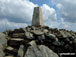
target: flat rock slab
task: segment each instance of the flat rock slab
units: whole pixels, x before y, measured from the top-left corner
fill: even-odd
[[[20,45],[18,52],[18,56],[21,57],[25,56],[24,55],[24,50],[25,52],[24,48],[25,50],[24,45]]]
[[[13,38],[9,40],[8,43],[9,46],[14,46],[15,47],[20,45],[20,43],[24,40],[22,39],[17,39]]]
[[[0,45],[1,43],[4,49],[7,45],[7,42],[6,35],[0,32]]]
[[[34,30],[33,33],[37,35],[41,35],[45,33],[39,30]]]
[[[58,57],[58,55],[52,51],[52,50],[47,47],[43,45],[37,46],[35,42],[36,41],[34,41],[30,42],[31,46],[28,48],[26,53],[24,57]]]
[[[15,38],[13,38],[9,40],[17,41],[21,41],[25,39]]]
[[[7,57],[15,57],[13,56],[4,56]]]
[[[23,33],[12,33],[14,34],[10,37],[15,38],[20,38],[21,37],[22,38],[26,35]]]
[[[25,37],[28,39],[33,39],[33,34],[29,32],[25,32]]]
[[[6,48],[5,51],[6,52],[10,54],[12,54],[16,55],[18,50],[14,48],[9,46],[9,47]]]

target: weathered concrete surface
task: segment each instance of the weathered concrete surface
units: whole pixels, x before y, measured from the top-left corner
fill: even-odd
[[[42,11],[40,7],[35,7],[34,10],[32,21],[32,25],[35,26],[43,26],[44,24],[43,20]]]

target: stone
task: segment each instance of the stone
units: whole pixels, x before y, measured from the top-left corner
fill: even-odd
[[[39,30],[36,30],[32,32],[36,35],[41,35],[45,33]]]
[[[7,45],[7,42],[6,35],[0,32],[0,44],[2,44],[3,48],[4,50]]]
[[[18,50],[10,46],[9,46],[5,49],[5,53],[6,52],[10,54],[17,55],[17,52]]]
[[[9,40],[8,41],[8,45],[11,46],[15,47],[20,45],[23,40],[24,39],[20,39],[16,38],[18,39],[13,38]]]
[[[21,41],[25,39],[17,38],[13,38],[9,40],[14,41]]]
[[[42,13],[42,11],[40,7],[35,7],[34,10],[32,21],[32,26],[43,26],[44,25],[43,22],[44,24]]]
[[[4,56],[7,57],[15,57],[10,55],[8,56]]]
[[[41,57],[60,57],[50,49],[47,47],[43,45],[40,45],[39,48],[41,52],[41,53],[43,56]]]
[[[0,57],[4,57],[5,53],[4,55],[3,48],[2,44],[0,44],[0,45]]]
[[[58,40],[54,34],[48,33],[50,34],[46,34],[48,40],[49,39],[53,41],[58,41]]]
[[[43,30],[44,33],[48,33],[48,30],[46,29]]]
[[[60,42],[56,41],[55,41],[52,43],[56,46],[60,46]]]
[[[15,33],[24,33],[26,31],[22,28],[18,29],[16,29],[12,32]]]
[[[25,37],[28,39],[34,39],[33,34],[29,32],[25,32]]]
[[[14,38],[21,38],[25,37],[25,34],[23,33],[13,33],[11,37]]]
[[[24,45],[20,45],[18,52],[18,57],[23,57],[24,55]]]
[[[43,45],[39,45],[41,46],[31,46],[28,48],[26,53],[24,57],[58,57],[58,55],[52,51],[52,50],[47,47]]]
[[[45,39],[45,35],[43,34],[44,35],[40,35],[36,36],[38,37],[38,40],[44,40]]]
[[[0,32],[0,57],[4,57],[5,55],[4,51],[7,46],[7,42],[6,35],[5,34]]]
[[[60,35],[61,34],[63,38],[66,38],[71,36],[71,34],[65,31],[60,31]]]

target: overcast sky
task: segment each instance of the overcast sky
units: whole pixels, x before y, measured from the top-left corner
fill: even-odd
[[[4,30],[9,29],[22,28],[20,27],[24,28],[29,25],[31,25],[32,18],[33,12],[34,7],[39,6],[42,8],[44,21],[45,21],[45,25],[47,25],[52,28],[59,28],[59,29],[63,28],[64,29],[76,31],[76,0],[0,0],[0,31],[6,31]]]

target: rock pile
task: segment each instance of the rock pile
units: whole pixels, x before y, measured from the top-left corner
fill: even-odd
[[[4,33],[0,34],[0,42],[1,40],[2,42],[0,44],[0,57],[3,57],[5,54],[5,57],[59,57],[59,53],[76,53],[76,32],[66,30],[62,29],[54,29],[50,28],[47,26],[42,26],[44,27],[39,26],[37,27],[33,26],[29,26],[25,28],[16,29],[12,31],[8,30],[10,31],[5,32],[4,31],[6,37],[2,36],[1,35],[5,35],[3,34]],[[5,48],[1,48],[3,47],[5,46]],[[4,54],[3,52],[4,50]]]

